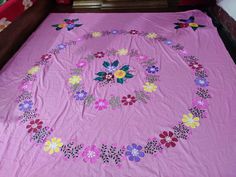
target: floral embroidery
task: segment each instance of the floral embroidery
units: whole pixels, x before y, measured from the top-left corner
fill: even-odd
[[[41,129],[35,133],[33,134],[32,139],[35,143],[40,144],[38,143],[43,143],[45,142],[47,137],[51,134],[53,130],[50,128],[46,126],[47,127],[45,127]]]
[[[57,49],[61,50],[66,48],[67,45],[62,43],[58,45],[57,44]]]
[[[208,89],[198,88],[197,92],[196,93],[198,96],[204,99],[211,98],[211,95],[207,92],[209,92]]]
[[[193,114],[189,113],[188,115],[184,114],[182,120],[184,124],[188,127],[195,128],[199,126],[200,125],[199,121],[199,117],[193,117]]]
[[[102,33],[100,32],[92,32],[92,37],[97,38],[102,36]]]
[[[34,133],[38,131],[38,130],[42,128],[42,126],[43,122],[39,119],[35,119],[37,120],[31,120],[30,123],[25,127],[28,129],[28,133],[34,132]]]
[[[25,100],[30,100],[32,97],[32,93],[27,91],[25,91],[20,95],[19,95],[17,99],[15,100],[19,103]]]
[[[49,153],[50,155],[54,153],[58,153],[60,151],[60,147],[62,147],[63,143],[62,143],[60,138],[53,137],[50,142],[50,140],[47,140],[44,145],[44,151]]]
[[[138,34],[138,31],[136,30],[130,30],[129,33],[133,35]]]
[[[100,150],[94,145],[86,147],[82,153],[82,157],[84,162],[86,162],[95,163],[98,159],[100,156]]]
[[[146,154],[150,154],[152,155],[157,153],[158,152],[162,151],[163,149],[163,148],[157,139],[158,138],[152,138],[154,139],[149,139],[145,147],[144,146],[144,151]]]
[[[156,91],[157,87],[154,83],[152,83],[146,82],[144,86],[143,85],[144,91],[148,92],[152,92]]]
[[[159,70],[159,68],[155,66],[147,66],[149,67],[145,70],[149,73],[154,74],[158,72]]]
[[[128,156],[128,159],[131,161],[139,162],[141,159],[141,158],[145,156],[145,154],[142,150],[142,146],[134,144],[130,145],[127,146],[127,151],[125,153],[126,156]]]
[[[195,75],[195,76],[199,78],[203,78],[208,77],[207,72],[204,70],[196,70]]]
[[[69,79],[69,83],[73,85],[78,84],[79,84],[81,80],[82,80],[80,76],[74,75],[70,78]]]
[[[104,57],[105,53],[104,55],[104,52],[98,52],[93,55],[97,58],[101,58]]]
[[[39,70],[40,69],[39,66],[36,66],[32,67],[29,71],[28,69],[28,74],[32,74],[30,75],[36,74]]]
[[[199,70],[202,69],[202,65],[196,62],[192,62],[188,65],[193,69]]]
[[[199,109],[207,109],[208,105],[208,101],[204,99],[196,98],[194,99],[193,99],[192,103],[194,107],[195,107]]]
[[[62,29],[66,27],[68,31],[69,31],[75,28],[75,27],[79,27],[83,25],[81,24],[75,23],[79,21],[79,19],[64,19],[64,23],[63,23],[52,25],[54,28],[55,26],[57,31]]]
[[[189,134],[190,134],[190,132],[189,128],[185,126],[183,122],[182,122],[178,124],[173,127],[174,133],[174,134],[177,138],[181,138],[186,140],[187,139]]]
[[[107,109],[109,103],[105,100],[107,99],[100,99],[96,101],[95,104],[95,108],[99,110]]]
[[[128,50],[124,48],[120,49],[117,51],[117,53],[118,55],[123,56],[127,55],[128,54]]]
[[[75,99],[80,101],[82,100],[85,100],[86,96],[87,98],[88,93],[83,90],[79,91],[77,91],[74,97],[77,98]]]
[[[202,110],[196,107],[192,107],[194,108],[190,108],[189,111],[195,116],[193,117],[206,118],[205,111],[206,110]]]
[[[68,159],[72,158],[76,158],[79,157],[79,152],[83,147],[83,145],[82,144],[75,146],[74,147],[74,142],[72,142],[66,145],[62,145],[61,149],[60,150],[64,153],[64,157],[68,158]]]
[[[201,25],[194,22],[195,19],[194,16],[190,16],[192,17],[189,17],[189,19],[179,19],[180,22],[176,23],[173,24],[177,25],[175,27],[175,29],[184,28],[191,27],[194,31],[196,30],[200,27],[206,27],[203,25]]]
[[[32,109],[34,110],[28,110],[23,113],[23,115],[19,116],[19,118],[23,124],[24,123],[27,122],[29,120],[36,118],[38,115],[36,111],[36,109]]]
[[[160,143],[164,145],[168,148],[172,146],[173,147],[177,146],[176,145],[176,142],[178,142],[178,139],[175,137],[173,132],[172,131],[166,132],[168,131],[165,131],[163,132],[159,135],[161,139],[160,142]]]
[[[127,96],[123,96],[121,101],[123,104],[124,105],[132,105],[136,102],[136,98],[134,96],[128,95]]]
[[[42,55],[41,58],[43,60],[48,60],[53,56],[50,54],[44,54],[46,55]]]
[[[166,40],[163,42],[167,45],[172,45],[172,41],[170,40]]]
[[[31,110],[33,106],[33,102],[30,100],[25,100],[24,102],[19,105],[19,110],[25,112]]]
[[[201,87],[205,87],[209,86],[209,82],[204,78],[197,78],[193,81],[195,81],[195,84]]]
[[[87,64],[86,60],[81,60],[75,65],[79,68],[81,68],[86,66]]]
[[[157,38],[157,34],[155,33],[148,33],[147,36],[147,38],[153,39]]]

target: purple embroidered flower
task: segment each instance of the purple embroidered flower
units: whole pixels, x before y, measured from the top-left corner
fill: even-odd
[[[83,100],[87,97],[88,93],[83,90],[79,91],[77,91],[74,97],[77,99],[75,100]]]
[[[33,103],[31,100],[25,100],[24,102],[19,105],[19,110],[24,112],[28,111],[32,109]]]
[[[207,78],[196,78],[195,80],[195,84],[201,87],[205,87],[209,86],[209,82],[205,79]]]
[[[142,150],[142,146],[134,144],[130,145],[127,146],[127,150],[125,154],[127,157],[128,155],[129,160],[132,161],[139,162],[141,159],[140,158],[145,156],[144,152],[140,151]]]
[[[117,67],[115,66],[110,66],[112,65],[108,66],[107,66],[106,70],[110,73],[112,73],[117,70]]]
[[[194,98],[192,102],[193,106],[194,107],[195,107],[199,109],[207,109],[208,107],[208,101],[204,99],[200,98],[195,98],[195,100]]]
[[[119,34],[119,31],[115,29],[114,29],[110,32],[115,35],[115,34]]]
[[[154,74],[159,71],[159,68],[155,66],[147,66],[149,67],[145,70],[149,73]]]
[[[94,145],[90,146],[89,146],[85,148],[81,155],[82,157],[84,162],[87,162],[94,163],[98,160],[100,156],[100,152],[99,148],[98,148]]]
[[[57,45],[57,49],[61,50],[65,48],[66,48],[66,44],[60,43],[62,44]]]
[[[167,45],[171,45],[172,43],[172,41],[167,39],[166,41],[165,39],[164,43]]]

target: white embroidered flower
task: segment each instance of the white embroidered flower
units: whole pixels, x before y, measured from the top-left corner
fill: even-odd
[[[4,30],[10,23],[11,25],[11,22],[7,20],[8,19],[4,17],[0,19],[0,32]]]
[[[33,4],[34,3],[30,0],[23,0],[23,5],[25,10],[32,6]]]

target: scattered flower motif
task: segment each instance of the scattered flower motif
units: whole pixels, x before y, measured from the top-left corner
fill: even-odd
[[[39,66],[35,66],[33,67],[30,69],[29,69],[27,73],[32,75],[37,73],[38,71],[39,73],[40,67]]]
[[[25,112],[31,110],[33,106],[33,102],[30,100],[25,100],[24,102],[19,105],[19,110]]]
[[[168,40],[166,40],[163,42],[167,45],[172,45],[173,42],[172,41],[167,39]]]
[[[44,54],[46,55],[42,55],[41,58],[43,60],[48,60],[53,56],[50,54]]]
[[[197,78],[193,81],[195,81],[195,84],[201,87],[205,87],[209,86],[209,82],[205,79],[207,78]]]
[[[4,17],[0,19],[0,32],[4,30],[4,29],[10,24],[12,23],[8,20],[6,20],[8,19]]]
[[[85,60],[80,60],[76,65],[78,68],[82,68],[86,66],[87,65],[87,61]]]
[[[126,73],[125,71],[121,70],[117,70],[114,74],[115,77],[121,79],[125,77]]]
[[[111,66],[107,66],[106,70],[110,73],[112,73],[117,70],[117,66],[115,66],[109,65]]]
[[[100,156],[100,152],[99,148],[98,148],[94,145],[86,147],[82,153],[82,155],[81,155],[83,159],[84,162],[87,162],[94,163],[98,160]]]
[[[137,58],[137,60],[142,61],[144,61],[148,59],[148,57],[144,55],[139,55]]]
[[[141,159],[141,158],[145,156],[145,154],[142,150],[142,146],[134,144],[130,145],[127,146],[127,151],[125,153],[126,156],[128,156],[128,159],[131,161],[139,162]]]
[[[134,35],[138,34],[138,31],[136,30],[130,30],[129,33],[133,35]]]
[[[40,128],[41,130],[43,122],[39,119],[35,119],[37,120],[31,120],[30,123],[25,127],[28,129],[28,133],[34,132],[35,134]]]
[[[184,114],[182,120],[182,121],[184,124],[185,125],[188,127],[195,128],[199,126],[200,125],[199,121],[199,117],[194,117],[193,114],[189,113],[188,115]]]
[[[80,76],[74,75],[70,78],[69,79],[69,83],[73,85],[78,84],[79,84],[82,79]]]
[[[148,33],[147,36],[147,38],[152,39],[153,39],[157,38],[157,34],[155,33]]]
[[[102,36],[102,33],[100,32],[92,32],[92,37],[97,38]]]
[[[63,23],[52,25],[54,28],[55,26],[57,31],[62,29],[66,27],[67,27],[68,32],[69,31],[75,28],[75,27],[79,27],[83,25],[81,24],[75,23],[79,21],[79,19],[64,19],[64,23]]]
[[[109,103],[108,103],[106,99],[100,99],[96,101],[95,104],[95,108],[99,110],[102,110],[107,109]]]
[[[115,35],[115,34],[119,34],[119,31],[114,29],[114,30],[111,31],[111,33]]]
[[[123,104],[124,105],[133,105],[136,101],[136,100],[135,96],[127,95],[128,96],[123,96],[121,101]]]
[[[200,70],[203,68],[202,65],[196,62],[192,62],[188,65],[193,69]]]
[[[58,153],[60,150],[60,149],[63,145],[63,143],[62,143],[60,138],[53,137],[50,142],[50,140],[47,140],[44,145],[44,151],[49,153],[50,155],[54,153]]]
[[[83,99],[84,101],[87,96],[88,94],[86,91],[82,90],[81,91],[77,91],[74,97],[76,98],[76,100],[82,101]]]
[[[152,83],[146,82],[144,86],[143,85],[144,91],[148,92],[152,92],[156,91],[157,87],[154,83]]]
[[[93,55],[97,58],[101,58],[105,56],[105,53],[103,52],[98,52]]]
[[[192,17],[189,17],[189,19],[179,19],[180,22],[176,23],[173,24],[177,25],[175,27],[175,29],[184,28],[191,27],[194,31],[196,30],[200,27],[206,27],[203,25],[201,25],[194,22],[195,19],[194,16],[190,16]]]
[[[160,142],[160,143],[164,145],[168,148],[170,147],[174,147],[176,146],[176,142],[178,142],[178,139],[175,137],[173,132],[172,131],[166,132],[168,131],[165,131],[163,132],[159,135],[161,139]]]
[[[155,66],[148,66],[146,70],[148,73],[154,74],[158,72],[159,70],[159,68]]]
[[[103,79],[109,83],[110,82],[114,81],[114,75],[111,73],[106,73],[103,77]]]
[[[123,56],[127,55],[128,54],[128,50],[124,48],[120,49],[117,51],[117,53],[118,55]]]
[[[195,98],[195,100],[194,98],[192,102],[193,106],[193,107],[197,107],[199,109],[207,109],[208,107],[208,101],[204,99],[199,98]]]

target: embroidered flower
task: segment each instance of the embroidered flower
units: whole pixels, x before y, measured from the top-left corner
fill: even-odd
[[[159,70],[159,68],[155,66],[148,66],[146,70],[148,73],[154,74],[158,72]]]
[[[32,75],[37,73],[40,69],[40,67],[39,66],[35,66],[33,67],[29,70],[28,71],[27,73]]]
[[[85,99],[87,97],[88,93],[83,90],[79,91],[77,91],[74,97],[77,99],[75,100],[80,100],[80,101]]]
[[[95,104],[95,108],[99,110],[102,110],[107,109],[109,103],[108,103],[106,99],[100,99],[96,101]]]
[[[37,120],[31,120],[30,123],[25,127],[28,129],[28,133],[34,132],[35,133],[42,128],[42,126],[43,122],[39,119],[35,119]]]
[[[117,67],[115,66],[109,65],[111,66],[107,66],[106,70],[110,73],[112,73],[117,70]]]
[[[8,19],[4,17],[0,19],[0,32],[4,30],[10,23],[11,25],[11,22],[7,20]]]
[[[81,60],[75,65],[79,68],[81,68],[87,65],[87,61],[85,60]]]
[[[144,86],[143,85],[144,91],[148,92],[152,92],[156,91],[157,87],[154,83],[152,83],[146,82]]]
[[[195,81],[195,84],[201,87],[205,87],[209,86],[209,82],[205,79],[207,78],[197,78],[193,81]]]
[[[192,62],[188,65],[193,69],[199,70],[203,68],[202,65],[196,62]]]
[[[124,48],[120,49],[117,51],[117,53],[118,55],[123,56],[128,54],[128,50]]]
[[[49,153],[50,155],[54,153],[58,153],[60,151],[60,147],[64,146],[63,145],[63,143],[62,143],[60,138],[53,137],[50,142],[50,140],[47,140],[44,145],[44,151]]]
[[[196,30],[200,27],[205,27],[205,25],[201,25],[194,22],[195,21],[195,17],[193,16],[192,16],[187,19],[179,19],[180,22],[176,23],[173,24],[177,25],[175,27],[175,29],[184,28],[191,27],[194,31]]]
[[[32,109],[33,103],[31,100],[25,100],[24,102],[19,105],[19,110],[24,112],[28,111]]]
[[[165,39],[164,43],[167,45],[171,45],[172,43],[172,41],[167,39],[166,41]]]
[[[141,159],[141,158],[145,156],[145,154],[142,150],[142,146],[134,144],[130,145],[127,146],[127,151],[125,153],[126,157],[127,155],[129,159],[131,161],[139,162]]]
[[[29,82],[25,82],[21,83],[21,85],[19,87],[20,90],[25,91],[30,91],[32,89],[32,85],[33,86],[31,81],[27,81]]]
[[[115,34],[119,34],[119,31],[115,29],[114,29],[110,32],[115,35]]]
[[[147,36],[147,38],[152,39],[153,39],[157,38],[157,34],[155,33],[148,33]]]
[[[184,124],[185,125],[188,127],[195,128],[199,126],[200,125],[199,121],[199,117],[194,117],[193,114],[189,113],[188,115],[184,114],[182,120],[182,121]]]
[[[189,23],[188,25],[191,27],[198,28],[199,25],[196,23]]]
[[[148,57],[144,55],[140,55],[135,59],[142,61],[144,61],[148,59]]]
[[[58,45],[57,44],[57,49],[61,50],[66,48],[67,45],[62,43]]]
[[[108,82],[114,81],[114,75],[111,73],[106,73],[103,77],[103,79],[107,81]]]
[[[105,56],[104,52],[98,52],[93,55],[97,58],[101,58]]]
[[[126,73],[125,71],[121,70],[117,70],[114,74],[115,77],[121,79],[125,77]]]
[[[168,149],[170,146],[174,147],[176,146],[176,142],[178,142],[178,139],[175,137],[173,132],[172,131],[166,132],[168,131],[165,131],[163,132],[159,135],[161,139],[160,142],[162,144],[164,144]]]
[[[102,36],[102,33],[100,32],[92,32],[92,37],[97,38]]]
[[[197,107],[199,109],[207,109],[208,107],[208,101],[204,99],[200,98],[195,98],[195,100],[194,98],[192,102],[193,106],[193,107]]]
[[[49,60],[51,58],[51,54],[44,54],[46,55],[42,55],[41,58],[43,60]]]
[[[80,76],[74,75],[70,78],[69,79],[69,83],[73,85],[80,83],[81,79],[82,80]]]
[[[138,34],[138,31],[136,30],[130,30],[129,33],[133,35],[134,35]]]
[[[136,100],[135,96],[127,95],[128,96],[123,96],[121,101],[123,104],[124,105],[133,105],[136,101]]]
[[[94,145],[90,146],[89,146],[85,148],[81,155],[82,157],[84,162],[87,162],[94,163],[98,160],[100,156],[100,152],[99,148],[98,148]]]

